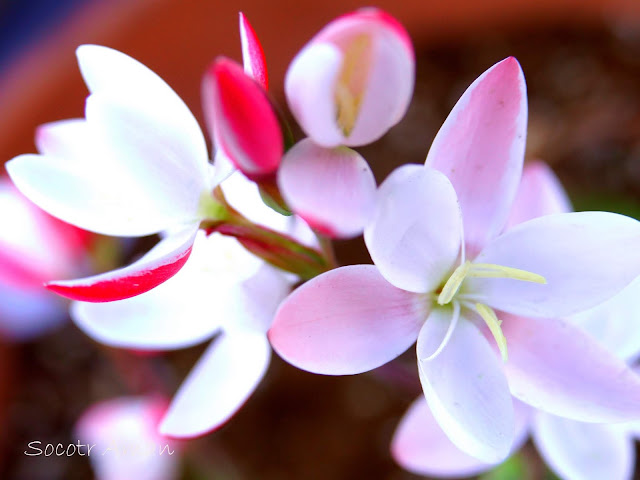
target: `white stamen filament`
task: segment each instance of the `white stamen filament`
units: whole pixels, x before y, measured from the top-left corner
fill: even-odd
[[[482,317],[492,334],[497,344],[501,354],[503,362],[507,362],[508,358],[506,339],[501,328],[501,322],[497,317],[493,309],[484,304],[476,303],[475,307],[480,316]]]
[[[453,309],[452,319],[445,335],[440,345],[432,354],[425,358],[422,358],[421,361],[429,361],[435,359],[439,355],[449,342],[449,341],[458,322],[460,315],[460,305],[455,299],[452,303]]]

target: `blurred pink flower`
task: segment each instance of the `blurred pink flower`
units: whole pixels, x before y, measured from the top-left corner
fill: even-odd
[[[126,479],[147,480],[172,480],[178,478],[181,453],[178,444],[159,434],[156,427],[166,408],[166,401],[159,398],[149,397],[121,397],[96,404],[86,410],[76,424],[75,430],[80,448],[78,453],[88,456],[97,480],[122,480]]]
[[[0,221],[3,226],[0,236],[0,336],[10,340],[26,340],[47,331],[67,319],[67,302],[43,288],[43,283],[52,279],[75,276],[85,272],[88,266],[88,250],[92,241],[91,234],[53,218],[27,200],[11,183],[7,178],[0,178]]]
[[[285,81],[285,90],[289,106],[296,119],[306,134],[316,143],[325,147],[335,147],[339,145],[358,146],[370,143],[380,138],[403,117],[408,107],[413,92],[415,63],[414,53],[408,33],[398,21],[384,12],[373,8],[366,8],[344,15],[333,21],[320,31],[296,56],[288,69]]]
[[[61,295],[85,301],[108,301],[131,297],[155,287],[175,274],[188,258],[201,219],[216,216],[216,204],[211,198],[212,184],[206,144],[197,122],[185,104],[167,84],[148,68],[124,54],[105,47],[84,44],[77,51],[80,68],[91,93],[86,102],[86,118],[62,121],[40,127],[35,138],[40,155],[22,155],[8,162],[7,169],[17,188],[37,205],[58,218],[89,231],[116,236],[142,236],[167,231],[173,232],[137,262],[121,269],[80,280],[52,282],[48,287]]]
[[[533,219],[503,233],[520,180],[524,155],[527,109],[524,78],[518,62],[510,57],[488,70],[463,94],[434,140],[424,166],[408,165],[395,170],[379,188],[376,216],[365,230],[365,241],[375,265],[345,266],[317,277],[296,290],[280,307],[269,335],[273,347],[283,358],[302,369],[325,374],[355,374],[375,368],[402,354],[417,339],[418,366],[423,389],[434,418],[457,447],[476,458],[491,463],[503,460],[513,447],[515,418],[511,395],[528,404],[557,415],[583,421],[606,422],[640,419],[640,381],[627,366],[579,329],[559,319],[597,305],[621,291],[640,274],[640,252],[634,247],[640,238],[640,222],[621,215],[599,212],[570,213]]]

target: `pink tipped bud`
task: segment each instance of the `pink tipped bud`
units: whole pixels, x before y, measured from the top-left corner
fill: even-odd
[[[250,178],[258,178],[273,173],[279,165],[283,152],[283,138],[277,117],[264,91],[254,80],[247,76],[241,66],[227,58],[219,58],[213,64],[205,76],[203,86],[204,107],[209,125],[217,146],[234,165]]]

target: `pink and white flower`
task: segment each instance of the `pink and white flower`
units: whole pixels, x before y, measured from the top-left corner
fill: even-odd
[[[302,369],[325,374],[355,374],[376,368],[398,356],[416,341],[420,377],[427,402],[435,419],[456,446],[475,458],[491,463],[504,459],[513,447],[515,423],[512,395],[525,403],[555,414],[582,421],[601,422],[627,421],[640,418],[640,379],[621,361],[579,329],[559,319],[594,306],[617,294],[640,274],[640,253],[634,247],[640,238],[640,222],[621,215],[599,212],[568,213],[533,219],[503,233],[520,179],[524,155],[527,109],[524,77],[516,60],[510,57],[491,68],[472,84],[454,108],[432,144],[425,166],[408,165],[395,170],[379,188],[377,211],[364,236],[375,265],[359,265],[340,268],[321,275],[296,290],[280,307],[269,335],[273,347],[286,360]]]
[[[152,397],[123,397],[102,402],[94,405],[85,411],[77,423],[75,429],[78,440],[76,446],[78,454],[88,456],[94,470],[97,480],[120,480],[127,479],[150,480],[172,480],[178,478],[180,458],[179,445],[158,433],[157,426],[167,406],[163,399]]]
[[[147,291],[168,279],[180,269],[188,257],[201,219],[215,217],[219,212],[211,197],[212,183],[205,140],[195,118],[175,92],[159,77],[145,66],[124,54],[105,47],[84,44],[77,51],[80,68],[91,94],[86,101],[86,118],[62,121],[42,126],[38,131],[36,141],[40,154],[21,155],[7,163],[7,170],[18,189],[37,205],[57,218],[90,231],[112,236],[142,236],[167,231],[174,231],[139,261],[122,269],[78,280],[53,282],[47,288],[70,298],[96,302],[122,299]]]
[[[587,480],[605,478],[624,480],[631,478],[634,464],[634,439],[638,434],[638,425],[585,423],[538,411],[516,401],[516,437],[512,451],[516,451],[525,441],[529,433],[533,434],[534,442],[545,460],[562,479]],[[424,398],[419,398],[403,418],[395,433],[391,448],[394,458],[404,468],[418,474],[442,477],[456,477],[476,475],[494,467],[465,454],[449,440],[433,418]],[[640,355],[639,312],[637,301],[640,284],[637,279],[618,295],[596,307],[572,317],[570,321],[582,328],[623,360],[631,362]],[[508,223],[509,228],[527,220],[545,215],[571,212],[571,204],[559,181],[545,164],[537,162],[526,165]]]
[[[27,340],[52,328],[67,319],[67,302],[43,288],[43,283],[54,278],[62,278],[80,274],[87,269],[88,253],[92,235],[53,218],[30,202],[15,188],[7,178],[0,178],[0,221],[3,227],[0,237],[0,336],[10,340]]]
[[[199,231],[190,258],[176,275],[153,290],[129,299],[106,303],[73,303],[71,312],[73,320],[87,335],[104,344],[141,351],[171,350],[189,347],[213,338],[212,342],[179,389],[160,425],[160,433],[173,437],[191,437],[204,434],[221,426],[244,404],[266,373],[271,353],[266,334],[278,305],[288,292],[292,282],[290,276],[268,265],[245,250],[236,239],[215,233],[208,236]],[[223,184],[233,180],[228,197],[236,208],[242,208],[250,217],[258,216],[275,228],[290,228],[280,222],[285,219],[261,203],[256,186],[236,173]],[[234,202],[235,189],[240,199]],[[308,228],[298,231],[308,234]]]
[[[384,12],[368,7],[340,17],[329,24],[316,35],[295,57],[288,70],[285,81],[285,90],[289,106],[297,121],[308,136],[317,144],[326,147],[335,147],[341,145],[358,146],[370,143],[380,138],[403,117],[407,109],[413,92],[415,63],[414,52],[408,33],[398,21]]]

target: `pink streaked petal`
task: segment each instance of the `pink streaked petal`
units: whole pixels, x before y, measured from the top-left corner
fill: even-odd
[[[462,224],[459,205],[451,183],[441,172],[418,165],[405,165],[395,170],[381,185],[378,192],[377,207],[373,219],[365,229],[364,238],[371,257],[386,279],[397,287],[408,291],[424,293],[436,289],[453,268],[460,251],[462,235]]]
[[[256,80],[265,91],[268,90],[268,77],[265,58],[263,49],[253,28],[244,14],[240,11],[239,18],[239,23],[244,69],[247,74]]]
[[[541,216],[559,213],[567,213],[573,211],[571,203],[560,182],[548,165],[542,162],[533,162],[525,165],[520,183],[507,224],[507,229],[521,223]]]
[[[372,48],[372,60],[366,86],[354,127],[343,143],[352,146],[365,145],[376,141],[403,118],[410,104],[415,82],[415,63],[412,49],[403,48],[404,42],[401,38],[389,31],[385,26],[379,31],[373,31],[374,41]]]
[[[173,400],[169,409],[160,426],[160,432],[165,435],[178,438],[187,438],[202,435],[220,427],[238,411],[253,392],[265,374],[269,364],[271,352],[268,341],[262,333],[235,331],[221,334],[205,352],[182,385]]]
[[[177,273],[188,259],[198,229],[188,229],[178,234],[169,236],[162,240],[140,260],[126,267],[102,274],[75,280],[51,282],[46,285],[48,289],[70,299],[88,302],[106,302],[125,299],[144,293],[163,283]]]
[[[464,452],[484,462],[497,463],[505,459],[509,453],[514,441],[514,428],[515,422],[513,402],[501,363],[482,334],[471,321],[461,316],[448,343],[438,356],[430,360],[424,360],[438,348],[446,334],[451,320],[451,308],[437,308],[431,312],[418,336],[417,351],[420,378],[428,404],[436,421],[454,445]]]
[[[94,45],[82,45],[77,49],[76,53],[83,78],[92,94],[118,99],[135,110],[145,111],[160,124],[166,124],[170,126],[174,136],[191,148],[193,155],[187,158],[181,158],[183,162],[196,161],[198,169],[202,172],[206,167],[208,157],[205,139],[197,121],[182,99],[156,74],[143,64],[123,53],[106,47]]]
[[[620,359],[579,328],[561,320],[525,318],[500,313],[503,330],[509,350],[509,360],[504,366],[513,395],[529,405],[552,414],[580,421],[595,422],[620,422],[640,419],[640,378]]]
[[[330,232],[332,237],[348,238],[360,235],[373,213],[375,203],[376,185],[374,176],[365,159],[353,150],[343,147],[328,149],[316,145],[309,139],[303,139],[288,151],[284,158],[278,174],[278,184],[286,202],[292,210],[315,228],[321,231]]]
[[[456,191],[462,210],[467,248],[471,255],[480,251],[486,242],[501,232],[506,222],[519,184],[524,157],[527,122],[527,109],[526,88],[523,73],[516,59],[510,57],[493,66],[479,77],[467,90],[455,106],[435,138],[427,157],[426,164],[441,171],[449,177]]]
[[[640,296],[640,277],[628,286],[620,293],[609,300],[591,309],[571,317],[569,321],[585,330],[606,347],[609,351],[613,352],[628,363],[632,363],[640,357],[640,308],[638,308],[638,300]]]
[[[536,446],[545,461],[560,478],[587,480],[630,480],[633,476],[635,460],[635,448],[633,440],[615,425],[597,424],[578,422],[542,413],[538,413],[533,424],[533,438]]]
[[[288,105],[303,131],[319,145],[329,148],[343,144],[344,137],[336,121],[337,110],[335,100],[334,86],[338,78],[343,60],[343,55],[337,46],[327,43],[311,43],[301,50],[290,65],[285,78],[285,91]]]
[[[494,467],[496,464],[488,464],[468,455],[455,446],[442,430],[433,416],[424,397],[420,396],[411,406],[399,424],[394,435],[391,447],[391,453],[396,462],[405,469],[418,475],[446,478],[451,477],[463,477],[477,475]],[[514,408],[516,429],[515,438],[511,451],[518,451],[526,440],[529,430],[529,423],[530,409],[520,402],[514,401]]]
[[[373,265],[357,265],[339,268],[318,276],[297,289],[281,304],[269,333],[271,344],[281,357],[293,365],[311,372],[332,375],[345,375],[365,372],[387,363],[402,353],[415,342],[419,330],[427,314],[428,302],[421,296],[398,289],[387,282]]]
[[[180,457],[178,445],[157,434],[157,425],[167,405],[166,399],[152,397],[121,397],[96,404],[83,413],[75,428],[75,435],[85,447],[78,453],[89,457],[97,480],[114,480],[127,479],[148,480],[174,480],[178,474]]]
[[[212,65],[203,80],[203,89],[204,107],[208,112],[207,117],[215,130],[215,138],[226,155],[242,172],[251,177],[258,177],[272,173],[278,168],[283,152],[283,138],[277,117],[265,93],[259,85],[244,72],[241,66],[226,58],[219,58]]]
[[[488,244],[476,259],[477,262],[494,264],[521,269],[541,275],[546,279],[546,285],[508,279],[490,278],[471,278],[465,281],[464,290],[492,307],[515,314],[543,317],[564,317],[590,308],[612,297],[621,291],[640,274],[640,251],[637,247],[640,236],[640,221],[618,214],[600,212],[580,212],[551,215],[534,219],[514,227]]]

